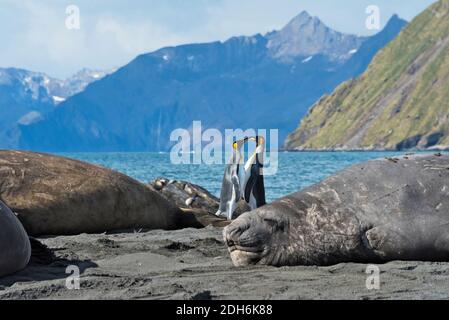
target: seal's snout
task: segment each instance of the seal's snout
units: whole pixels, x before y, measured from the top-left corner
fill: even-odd
[[[235,266],[244,266],[257,263],[262,259],[265,254],[268,234],[259,228],[257,223],[254,225],[255,217],[248,218],[247,216],[242,216],[226,227],[223,232],[224,241],[228,247],[231,258]]]
[[[227,231],[228,227],[225,227],[224,232],[223,230],[223,235],[224,241],[228,247],[234,247],[235,245],[235,240],[230,237],[230,234],[228,230]]]
[[[234,221],[234,222],[226,227],[225,228],[223,232],[224,241],[227,245],[230,250],[234,249],[234,247],[240,243],[240,238],[243,233],[249,228],[249,224],[239,223],[238,221]]]

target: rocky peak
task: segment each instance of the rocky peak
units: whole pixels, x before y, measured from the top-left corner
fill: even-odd
[[[290,21],[282,30],[283,31],[299,31],[302,29],[315,25],[315,26],[324,25],[321,21],[321,20],[316,17],[311,16],[307,11],[302,11],[301,13],[296,16],[292,19]]]
[[[285,61],[289,61],[297,57],[308,57],[319,54],[322,54],[332,60],[345,60],[347,56],[348,52],[358,49],[365,38],[341,33],[331,29],[327,26],[318,18],[312,16],[304,11],[295,17],[283,28],[279,31],[266,35],[269,39],[267,46],[272,57]]]

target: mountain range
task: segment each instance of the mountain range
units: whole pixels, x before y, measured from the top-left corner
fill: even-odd
[[[376,35],[368,37],[344,34],[331,29],[316,17],[312,17],[306,12],[302,12],[280,30],[261,35],[234,37],[226,41],[168,47],[136,57],[133,61],[101,79],[90,84],[82,91],[61,102],[58,106],[31,121],[21,121],[8,133],[18,148],[52,152],[57,151],[166,151],[171,146],[170,133],[177,128],[191,128],[193,120],[202,121],[203,128],[232,129],[279,129],[279,136],[282,140],[296,127],[298,119],[305,115],[311,105],[324,94],[333,91],[337,85],[364,72],[374,55],[394,38],[407,23],[394,15],[384,29]]]
[[[26,126],[41,120],[57,106],[68,98],[82,91],[92,82],[100,79],[105,76],[108,72],[83,69],[68,79],[62,80],[51,77],[43,73],[14,68],[0,68],[0,138],[2,147],[12,148],[17,147],[17,138],[20,134],[18,127],[22,125]]]
[[[291,150],[380,150],[439,149],[449,149],[449,0],[440,0],[419,15],[388,45],[378,53],[364,73],[356,79],[343,83],[332,94],[322,97],[310,110],[306,117],[302,119],[299,127],[286,139],[285,148]]]

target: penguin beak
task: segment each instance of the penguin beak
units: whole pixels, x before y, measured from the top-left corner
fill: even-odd
[[[246,137],[244,139],[236,141],[235,140],[233,144],[233,148],[235,151],[239,151],[241,148],[249,139],[250,138]]]
[[[257,137],[246,137],[243,139],[236,141],[233,142],[233,146],[232,144],[234,150],[239,150],[243,145],[249,141],[253,141],[256,142],[256,147],[263,146],[264,146],[265,142],[265,141],[264,137],[260,136],[255,136]]]
[[[265,141],[264,137],[260,136],[255,136],[257,137],[246,137],[242,140],[234,141],[232,146],[234,151],[239,153],[243,145],[249,141],[253,141],[256,142],[256,149],[252,155],[248,158],[248,160],[245,165],[245,170],[248,171],[252,164],[253,164],[257,161],[262,164],[263,162],[263,153],[264,149]]]

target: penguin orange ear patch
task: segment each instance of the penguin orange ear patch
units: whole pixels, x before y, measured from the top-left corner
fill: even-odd
[[[233,148],[236,149],[237,149],[237,144],[235,141],[233,144]]]

